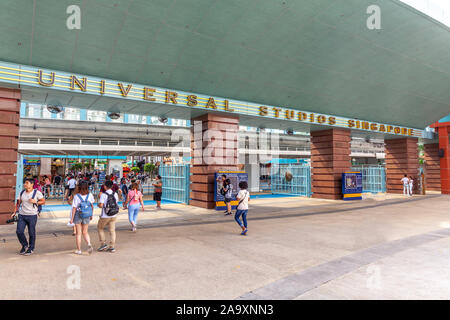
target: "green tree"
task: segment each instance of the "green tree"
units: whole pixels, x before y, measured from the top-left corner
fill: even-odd
[[[132,167],[131,170],[135,173],[139,173],[140,172],[140,168],[138,167]]]
[[[153,179],[153,175],[154,173],[156,168],[155,164],[151,163],[148,163],[144,165],[144,170],[145,172],[150,174],[151,178],[152,179]]]

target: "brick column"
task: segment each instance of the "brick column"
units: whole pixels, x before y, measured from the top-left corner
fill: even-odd
[[[418,188],[419,182],[418,170],[419,166],[417,138],[403,138],[399,139],[385,140],[385,151],[386,173],[386,185],[387,193],[403,193],[403,184],[401,180],[406,173],[408,177],[412,176],[414,181],[413,194],[417,194],[420,193]]]
[[[424,147],[425,169],[425,183],[426,191],[441,191],[440,166],[440,159],[438,155],[439,147],[439,142],[434,144],[425,144]]]
[[[14,209],[15,191],[16,179],[15,175],[17,168],[17,156],[19,129],[20,109],[20,101],[21,97],[20,90],[4,88],[0,88],[0,224],[5,224],[5,222],[10,216]]]
[[[230,171],[239,170],[238,161],[238,144],[239,118],[214,114],[206,114],[191,120],[191,139],[192,157],[190,205],[210,209],[215,208],[214,195],[214,174],[218,171],[225,170]]]
[[[341,182],[342,178],[342,173],[350,170],[351,166],[350,151],[350,140],[351,142],[350,130],[340,129],[331,129],[327,130],[311,132],[311,156],[312,178],[312,197],[326,199],[343,199]]]

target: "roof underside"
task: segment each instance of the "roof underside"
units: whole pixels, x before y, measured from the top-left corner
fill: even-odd
[[[0,5],[0,60],[89,75],[181,90],[296,109],[418,128],[423,128],[450,113],[450,33],[448,28],[396,0],[264,0],[256,1],[228,0],[57,0],[1,0]],[[81,7],[81,30],[69,30],[66,26],[66,8],[73,3]],[[381,30],[370,30],[366,27],[367,7],[376,3],[381,9]]]

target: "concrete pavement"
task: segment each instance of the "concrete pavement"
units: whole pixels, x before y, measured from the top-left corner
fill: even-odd
[[[140,228],[136,234],[129,231],[126,214],[121,214],[118,228],[117,253],[72,254],[75,244],[69,228],[65,227],[67,218],[56,213],[39,221],[39,235],[35,254],[28,257],[17,255],[19,246],[14,234],[14,226],[0,226],[0,268],[5,271],[0,276],[2,287],[0,299],[248,299],[355,299],[450,298],[449,274],[446,270],[450,256],[450,251],[446,249],[449,241],[450,216],[447,209],[450,197],[442,195],[404,197],[379,195],[359,202],[341,202],[299,198],[265,199],[252,201],[249,216],[249,234],[245,237],[239,235],[239,228],[232,218],[213,211],[179,205],[168,205],[161,211],[148,210],[140,215]],[[80,289],[70,289],[74,274],[73,268],[80,271]],[[90,225],[90,233],[94,244],[98,244],[95,225]]]

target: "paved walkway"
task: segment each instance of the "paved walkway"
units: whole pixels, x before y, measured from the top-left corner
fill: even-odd
[[[264,199],[252,201],[249,216],[249,236],[242,237],[234,220],[214,211],[173,204],[164,205],[165,210],[155,211],[149,207],[140,216],[140,228],[136,234],[129,231],[126,214],[120,216],[117,250],[115,254],[94,252],[92,256],[86,254],[79,256],[73,254],[74,241],[64,212],[53,212],[39,221],[39,237],[35,255],[27,257],[17,255],[18,244],[14,234],[14,226],[0,226],[0,266],[2,270],[0,298],[55,299],[323,299],[355,299],[450,298],[450,279],[447,268],[450,257],[450,216],[447,209],[450,197],[440,195],[404,197],[378,195],[359,202],[341,202],[299,198]],[[67,285],[71,266],[79,267],[81,278],[81,289],[69,289]],[[93,242],[98,243],[94,224],[90,232]]]

